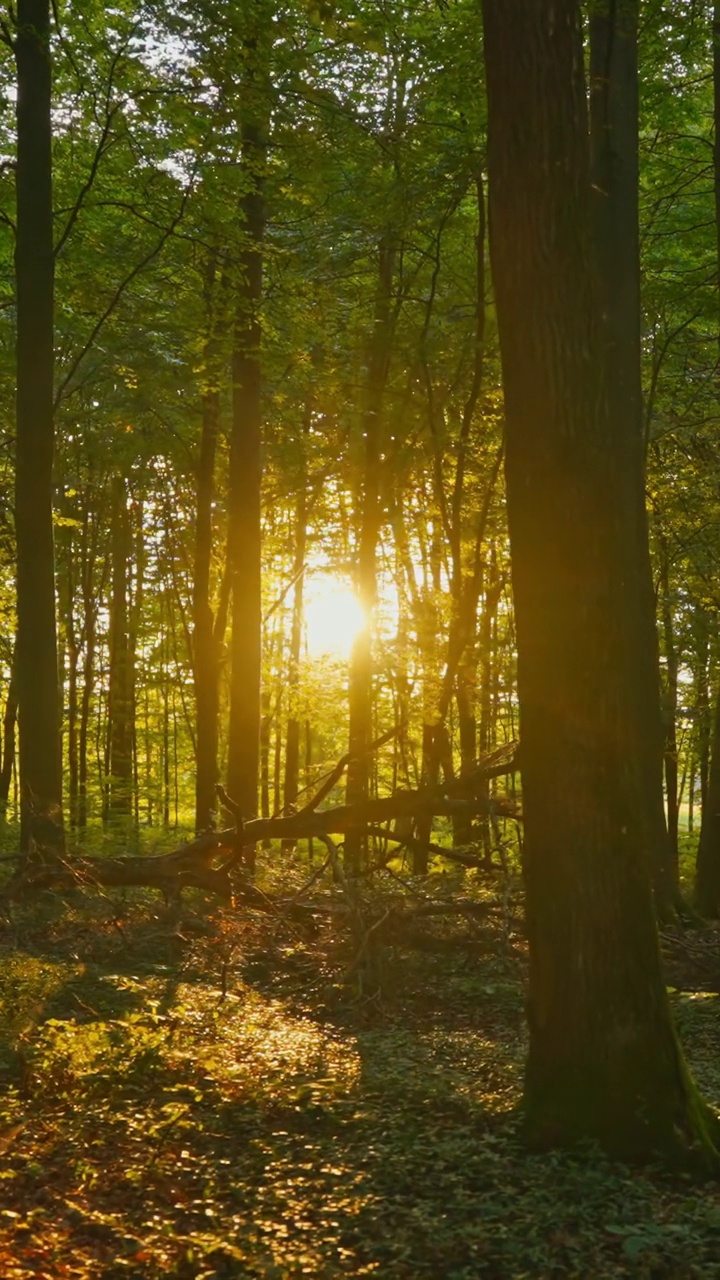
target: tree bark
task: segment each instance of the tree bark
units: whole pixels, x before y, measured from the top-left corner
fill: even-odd
[[[53,526],[53,341],[54,269],[53,246],[50,18],[50,0],[19,0],[14,50],[17,69],[17,229],[15,255],[17,307],[17,403],[15,514],[17,550],[17,680],[19,720],[22,839],[25,848],[32,833],[42,842],[62,843],[62,774]]]
[[[380,488],[382,465],[382,405],[388,375],[394,319],[392,304],[396,249],[393,237],[388,232],[378,245],[378,274],[372,332],[370,336],[365,410],[363,416],[365,444],[359,541],[356,574],[356,589],[365,617],[364,624],[357,634],[351,653],[348,686],[349,714],[349,746],[354,758],[348,771],[346,794],[348,803],[357,803],[368,797],[369,761],[364,749],[372,737],[373,680],[372,661],[372,623],[376,601],[376,556],[383,516]],[[359,870],[365,850],[363,837],[352,832],[345,844],[345,859],[351,873]]]
[[[696,863],[695,904],[700,914],[713,918],[720,917],[720,691],[719,687],[715,703],[708,783],[705,801],[702,808],[700,832]]]
[[[647,638],[654,628],[646,588],[636,442],[612,411],[607,336],[596,269],[580,0],[557,0],[553,6],[529,6],[522,0],[483,0],[488,93],[491,250],[505,391],[507,489],[517,636],[530,975],[528,1006],[530,1037],[524,1096],[526,1138],[540,1148],[591,1138],[618,1154],[716,1160],[717,1122],[694,1090],[674,1032],[661,966],[651,884],[653,814],[662,800],[659,768],[654,775],[659,798],[650,796],[647,771],[640,761],[659,724],[659,695],[651,710],[647,687],[638,694],[638,635]]]
[[[215,791],[218,780],[218,741],[219,687],[221,648],[217,641],[211,599],[211,578],[213,543],[213,503],[215,492],[215,465],[220,413],[218,315],[218,285],[215,257],[213,253],[208,264],[205,276],[205,297],[207,328],[204,356],[204,385],[202,393],[202,420],[200,445],[196,467],[196,512],[192,615],[193,619],[193,665],[195,689],[196,764],[195,827],[198,832],[210,827],[216,802]]]
[[[669,554],[666,538],[660,537],[660,572],[661,610],[665,663],[665,677],[662,690],[662,713],[664,736],[664,766],[669,854],[669,866],[672,884],[679,888],[679,821],[680,799],[678,790],[679,772],[678,760],[677,717],[679,666],[671,596]]]
[[[195,562],[193,582],[193,655],[196,711],[196,744],[195,827],[198,832],[209,828],[215,804],[215,789],[218,779],[219,661],[215,643],[213,614],[210,599],[210,581],[213,537],[212,532],[212,505],[214,490],[214,463],[219,407],[219,392],[213,388],[203,394],[202,432],[197,471]]]
[[[16,645],[14,645],[11,672],[3,720],[2,759],[0,770],[0,814],[4,819],[7,815],[9,796],[15,762],[16,747],[17,697],[16,662]]]
[[[128,628],[128,569],[132,546],[125,477],[118,473],[112,481],[111,528],[111,590],[108,755],[108,819],[125,823],[131,818],[133,773],[132,754],[132,721],[133,697],[131,685],[131,658]]]
[[[260,337],[261,333],[259,311],[262,298],[263,270],[263,242],[266,216],[263,188],[265,143],[263,126],[253,121],[243,124],[243,161],[249,187],[240,204],[246,245],[241,255],[241,280],[238,290],[232,363],[233,398],[230,456],[228,552],[232,575],[232,613],[230,707],[228,742],[227,789],[248,819],[257,813],[259,755],[262,615],[261,598],[261,440],[262,429]]]
[[[659,654],[645,496],[645,458],[641,374],[641,324],[638,192],[638,99],[637,50],[638,0],[602,0],[592,7],[590,19],[590,112],[592,220],[603,327],[604,354],[609,367],[605,390],[610,412],[623,427],[626,463],[637,487],[628,528],[629,554],[638,559],[637,600],[628,603],[635,606],[636,675],[633,690],[645,728],[641,760],[648,797],[643,809],[647,823],[657,906],[661,916],[672,916],[680,903],[678,869],[668,836],[662,794],[664,735],[659,696]]]
[[[306,443],[311,417],[311,406],[308,400],[305,410],[301,446],[301,462],[296,501],[295,522],[295,548],[293,566],[294,589],[288,670],[288,717],[286,735],[284,782],[283,791],[283,809],[285,813],[293,812],[299,789],[300,743],[300,723],[298,701],[299,691],[300,658],[304,612],[304,572],[307,547],[307,474]],[[291,842],[285,844],[285,850],[289,851],[293,847]]]

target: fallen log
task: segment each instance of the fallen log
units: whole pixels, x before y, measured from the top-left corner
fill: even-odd
[[[501,768],[511,770],[514,759],[510,748],[501,748],[504,764],[496,751],[479,764],[473,775],[462,780],[466,798],[457,798],[442,791],[407,791],[353,805],[343,805],[318,812],[314,798],[299,813],[243,821],[236,804],[223,793],[220,798],[236,819],[235,827],[204,833],[169,853],[149,856],[130,855],[102,858],[83,856],[70,858],[40,849],[20,859],[17,870],[0,895],[7,902],[40,889],[84,885],[102,887],[147,887],[157,889],[169,897],[175,897],[186,887],[197,888],[226,899],[238,896],[263,908],[268,899],[244,879],[232,875],[243,859],[243,850],[266,839],[289,840],[342,835],[401,818],[490,814],[518,818],[518,808],[508,799],[466,794],[472,784],[479,785]]]

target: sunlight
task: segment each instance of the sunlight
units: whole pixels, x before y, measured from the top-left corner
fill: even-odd
[[[364,625],[365,617],[362,607],[355,594],[341,579],[328,575],[310,577],[306,583],[305,604],[305,619],[308,655],[313,658],[328,656],[340,659],[348,659],[354,640]]]

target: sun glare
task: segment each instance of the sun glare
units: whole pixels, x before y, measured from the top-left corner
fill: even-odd
[[[305,617],[308,654],[315,659],[325,656],[341,659],[348,659],[354,640],[363,627],[365,620],[363,609],[354,593],[340,580],[333,576],[318,576],[309,578],[306,585],[305,600]]]

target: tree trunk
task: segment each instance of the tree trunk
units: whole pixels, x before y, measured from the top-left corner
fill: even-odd
[[[233,394],[230,457],[228,554],[232,572],[232,614],[230,708],[228,743],[227,791],[247,819],[257,814],[259,751],[261,666],[262,651],[261,550],[261,334],[259,311],[262,298],[263,264],[262,250],[266,217],[262,177],[265,150],[264,129],[256,123],[243,124],[243,158],[249,189],[240,201],[246,246],[241,255],[241,275],[238,290],[232,365]]]
[[[353,757],[348,769],[346,795],[348,803],[358,803],[368,796],[370,761],[365,749],[372,737],[373,680],[372,659],[372,629],[377,590],[376,575],[376,556],[382,521],[380,482],[382,466],[382,404],[388,375],[394,318],[392,304],[396,248],[393,238],[389,234],[381,240],[378,252],[378,276],[372,332],[370,336],[365,410],[363,417],[365,444],[359,541],[356,574],[356,590],[366,618],[352,647],[348,685],[349,715],[349,749]],[[345,859],[349,871],[358,872],[364,855],[365,841],[359,833],[351,833],[345,844]]]
[[[628,603],[635,608],[635,679],[632,693],[640,702],[638,713],[645,725],[641,759],[648,801],[643,807],[653,868],[656,903],[661,916],[672,916],[680,902],[677,861],[673,856],[667,832],[661,782],[663,770],[664,738],[659,696],[659,655],[645,497],[645,445],[643,425],[641,373],[641,323],[638,200],[638,111],[637,44],[638,0],[625,0],[618,6],[611,0],[602,0],[592,8],[590,20],[591,80],[590,106],[592,221],[608,373],[605,389],[610,411],[624,432],[625,457],[638,492],[631,501],[629,535],[631,554],[638,558],[637,599]]]
[[[612,371],[594,262],[586,88],[583,72],[582,14],[579,0],[557,0],[553,6],[527,6],[523,0],[483,0],[488,93],[491,247],[505,392],[507,490],[518,649],[528,930],[530,965],[528,1009],[530,1036],[524,1097],[526,1138],[541,1147],[591,1138],[618,1154],[716,1157],[717,1122],[695,1092],[675,1036],[661,966],[650,876],[652,815],[662,801],[660,768],[654,773],[657,796],[651,798],[642,753],[655,741],[660,699],[651,710],[646,686],[638,693],[638,633],[647,639],[654,628],[646,588],[637,443],[614,413],[607,383]]]
[[[210,827],[216,800],[215,790],[218,778],[219,659],[215,642],[213,614],[210,601],[210,581],[213,537],[212,530],[212,509],[214,490],[214,463],[219,411],[219,392],[214,389],[205,392],[203,398],[202,433],[197,472],[197,500],[195,562],[193,586],[193,648],[196,713],[196,746],[195,829],[199,832]]]
[[[284,783],[283,792],[283,810],[287,813],[293,812],[299,789],[300,738],[300,725],[298,701],[299,691],[300,658],[304,612],[304,573],[307,544],[307,490],[306,439],[311,417],[311,408],[308,401],[304,417],[300,474],[298,480],[295,521],[295,549],[293,567],[294,589],[289,658],[288,663],[288,716],[286,736]],[[286,843],[285,852],[293,846]]]
[[[193,618],[193,656],[196,714],[196,761],[195,828],[197,832],[209,829],[216,803],[216,785],[218,781],[218,731],[220,655],[216,641],[211,600],[211,573],[213,542],[213,511],[215,462],[220,413],[220,393],[218,383],[218,345],[216,333],[216,274],[213,254],[206,275],[206,303],[208,331],[205,348],[201,438],[196,471],[196,516],[192,614]]]
[[[22,841],[25,848],[32,833],[43,843],[62,843],[62,776],[53,529],[53,315],[54,281],[52,179],[50,0],[18,0],[15,51],[17,71],[17,231],[15,249],[17,312],[17,403],[15,514],[17,553],[17,681],[19,717]]]
[[[132,815],[132,791],[133,773],[132,750],[132,721],[133,699],[131,685],[131,659],[128,629],[128,569],[132,547],[125,478],[120,473],[112,479],[111,570],[112,577],[111,590],[109,700],[108,819],[126,823]]]
[[[17,711],[16,646],[14,644],[11,672],[3,720],[2,761],[0,769],[0,815],[6,819],[16,751],[15,735]]]
[[[665,677],[663,691],[664,766],[670,866],[673,885],[679,886],[679,816],[680,800],[678,792],[679,769],[678,764],[677,715],[679,666],[670,589],[669,566],[669,554],[665,537],[660,537],[660,577],[662,621],[665,661]]]
[[[90,511],[90,491],[97,492],[92,482],[84,494],[81,542],[81,588],[83,615],[82,634],[84,652],[82,667],[82,689],[78,733],[78,780],[77,825],[79,830],[84,830],[87,824],[88,812],[88,746],[95,667],[98,598],[103,596],[106,567],[104,567],[100,585],[96,581],[96,567],[99,520],[91,522]]]
[[[701,914],[713,918],[720,917],[720,687],[715,704],[710,764],[706,798],[702,808],[700,832],[696,863],[695,904]]]
[[[715,918],[720,914],[720,684],[715,705],[712,733],[712,748],[709,752],[709,735],[707,728],[700,748],[702,804],[700,834],[696,862],[695,905],[702,914]],[[714,144],[713,148],[716,237],[716,275],[718,295],[720,299],[720,3],[714,3],[712,20],[714,113]],[[706,723],[708,719],[707,698],[707,673],[709,644],[705,644],[704,680],[704,689],[699,691],[698,708]]]

